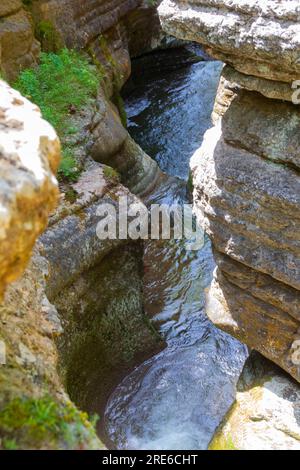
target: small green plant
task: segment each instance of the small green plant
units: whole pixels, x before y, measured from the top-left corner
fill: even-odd
[[[75,203],[78,197],[78,193],[72,187],[65,192],[65,197],[67,201],[71,203]]]
[[[118,182],[120,181],[120,176],[118,172],[114,169],[108,166],[105,166],[103,169],[103,173],[104,177],[117,183]]]
[[[44,118],[53,125],[62,141],[63,147],[63,157],[59,172],[59,176],[71,180],[78,178],[78,172],[75,159],[72,155],[72,149],[65,145],[66,138],[74,133],[76,130],[72,121],[72,115],[84,107],[91,99],[96,97],[101,77],[99,73],[95,73],[95,68],[89,62],[87,58],[80,53],[73,50],[63,49],[58,53],[42,53],[39,66],[33,69],[28,69],[23,71],[14,85],[22,94],[39,106]]]
[[[42,51],[59,51],[62,47],[62,42],[60,37],[58,33],[52,23],[48,21],[42,21],[36,25],[36,37],[40,40],[42,47]]]
[[[58,173],[58,177],[62,180],[66,179],[68,181],[72,182],[76,182],[78,179],[80,172],[75,159],[73,155],[72,148],[71,148],[67,146],[63,146],[62,155],[62,159],[59,168]]]
[[[53,445],[61,445],[69,447],[80,447],[81,443],[87,438],[87,431],[90,430],[91,438],[95,436],[94,426],[95,422],[93,419],[93,425],[88,419],[88,414],[79,411],[70,403],[66,403],[62,405],[53,400],[49,395],[38,399],[30,398],[16,398],[7,404],[0,412],[0,435],[2,438],[2,448],[9,450],[19,448],[20,446],[38,448],[48,444]]]
[[[18,446],[15,440],[16,439],[4,439],[2,445],[4,450],[17,450],[18,448]]]

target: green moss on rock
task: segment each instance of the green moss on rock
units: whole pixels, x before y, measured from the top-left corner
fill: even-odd
[[[58,52],[63,46],[63,42],[58,32],[50,21],[44,21],[39,22],[36,26],[35,32],[37,39],[41,42],[42,50],[46,52]]]
[[[97,441],[94,427],[88,419],[88,415],[76,409],[72,402],[59,403],[49,396],[45,396],[40,398],[15,398],[4,406],[0,412],[0,425],[1,449],[41,449],[45,448],[70,449],[80,449],[88,443],[94,448],[93,441]]]

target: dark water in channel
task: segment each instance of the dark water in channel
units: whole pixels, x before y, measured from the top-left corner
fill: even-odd
[[[205,291],[210,283],[214,266],[210,243],[207,238],[203,248],[197,251],[186,251],[184,241],[150,241],[146,243],[144,258],[145,269],[144,286],[145,310],[166,340],[167,348],[139,366],[118,386],[111,396],[106,408],[105,417],[106,432],[116,449],[173,449],[184,450],[206,449],[216,429],[235,397],[235,386],[246,357],[246,347],[214,327],[205,315]],[[211,126],[210,119],[221,67],[220,63],[211,61],[191,63],[190,51],[182,50],[172,51],[150,56],[135,64],[134,83],[129,85],[126,98],[126,107],[130,133],[146,152],[156,159],[163,170],[171,176],[179,177],[182,181],[172,178],[164,182],[146,202],[167,203],[186,203],[186,180],[188,176],[189,161],[194,151],[200,146],[205,130]]]

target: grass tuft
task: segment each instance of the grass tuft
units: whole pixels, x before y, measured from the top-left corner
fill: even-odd
[[[71,154],[71,149],[64,146],[64,142],[68,136],[74,134],[74,126],[72,123],[72,116],[82,109],[91,99],[96,97],[101,78],[100,74],[95,73],[95,69],[89,62],[87,58],[80,53],[73,50],[63,49],[57,53],[42,53],[39,66],[33,69],[28,69],[21,72],[18,79],[14,85],[21,93],[40,107],[43,117],[53,125],[62,141],[63,147],[63,157],[59,172],[59,175],[69,180],[74,180],[78,175],[75,158]]]
[[[61,445],[70,448],[80,448],[81,444],[89,439],[95,437],[95,431],[94,427],[96,422],[94,416],[90,422],[87,414],[79,411],[70,403],[66,403],[62,406],[47,395],[39,399],[29,398],[16,398],[8,404],[0,412],[0,435],[2,443],[0,448],[10,450],[20,448],[43,448],[46,446],[55,447]]]

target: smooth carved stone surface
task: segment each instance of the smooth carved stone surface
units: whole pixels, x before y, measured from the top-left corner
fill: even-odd
[[[268,0],[263,2],[259,0],[196,0],[182,1],[164,0],[158,9],[163,28],[166,32],[179,38],[196,41],[204,45],[209,54],[231,65],[240,72],[272,80],[284,82],[291,82],[299,78],[300,74],[300,6],[297,0],[288,1]]]
[[[114,158],[114,166],[119,170],[126,185],[133,193],[138,195],[141,197],[145,195],[151,191],[163,175],[156,162],[149,155],[145,153],[139,145],[128,135],[124,145],[119,153],[118,152]]]
[[[300,450],[300,393],[299,386],[271,363],[256,353],[252,353],[247,361],[242,375],[239,381],[236,402],[228,413],[210,445],[210,449],[215,450]]]
[[[44,254],[49,263],[49,274],[47,282],[47,294],[51,301],[66,287],[71,284],[83,274],[97,264],[112,250],[127,243],[127,240],[119,239],[100,239],[97,234],[97,225],[102,218],[98,211],[107,204],[114,207],[117,213],[119,209],[119,197],[126,196],[128,200],[128,205],[135,204],[143,210],[145,207],[142,202],[117,181],[106,181],[102,169],[96,164],[92,168],[83,173],[73,188],[78,194],[76,202],[71,204],[70,211],[65,206],[62,212],[62,217],[53,221],[47,230],[40,238]]]
[[[13,81],[17,76],[20,70],[36,64],[40,49],[39,43],[34,38],[33,26],[29,15],[21,6],[21,2],[17,1],[9,2],[4,1],[3,5],[1,0],[0,11],[0,69],[6,78]]]
[[[121,174],[122,180],[133,193],[141,195],[149,191],[154,185],[161,172],[156,162],[142,150],[130,136],[122,124],[119,116],[114,106],[102,94],[97,101],[97,109],[93,117],[91,128],[91,138],[89,144],[91,157],[97,162],[111,166]]]
[[[91,413],[99,412],[103,417],[103,408],[115,387],[136,365],[152,356],[166,345],[148,322],[143,307],[143,267],[142,260],[143,250],[142,243],[123,240],[123,244],[117,249],[112,251],[98,263],[96,257],[94,266],[80,275],[72,284],[63,290],[63,295],[59,294],[55,300],[55,304],[64,323],[65,332],[61,339],[60,349],[62,358],[63,367],[66,372],[66,386],[72,398],[81,409],[86,409]]]
[[[124,143],[128,135],[128,134],[121,122],[118,112],[104,96],[102,96],[97,101],[97,111],[93,117],[92,128],[92,132],[91,155],[94,160],[101,163],[105,163],[109,164],[112,158],[120,149]]]
[[[31,251],[36,239],[46,227],[50,211],[55,207],[58,194],[57,183],[54,174],[57,169],[60,158],[60,145],[57,137],[52,127],[42,119],[39,109],[3,82],[0,82],[0,241],[0,292],[2,294],[6,284],[17,278],[23,271],[31,254]]]
[[[223,68],[222,77],[228,81],[233,85],[231,86],[237,85],[242,87],[250,91],[256,91],[268,98],[272,99],[288,101],[293,102],[295,89],[293,89],[290,83],[280,82],[276,82],[274,81],[256,77],[252,75],[247,75],[239,72],[232,67],[228,65]]]
[[[206,132],[203,145],[194,155],[191,162],[195,188],[194,193],[195,205],[199,218],[204,220],[205,227],[212,239],[214,245],[218,250],[247,265],[295,288],[300,290],[300,217],[299,213],[300,195],[300,178],[297,172],[282,165],[274,163],[246,150],[231,146],[225,142],[221,135],[221,128],[218,126]]]
[[[222,134],[225,141],[229,144],[246,150],[254,153],[266,159],[290,165],[300,170],[300,108],[289,103],[274,101],[263,97],[257,93],[252,93],[245,91],[241,91],[233,100],[229,109],[224,116],[222,123]]]

